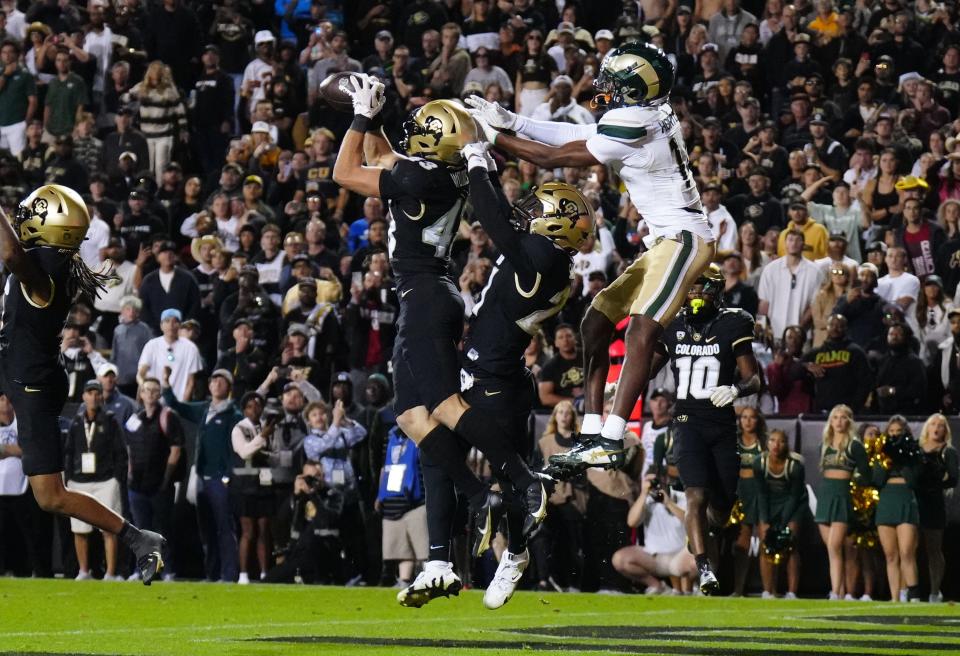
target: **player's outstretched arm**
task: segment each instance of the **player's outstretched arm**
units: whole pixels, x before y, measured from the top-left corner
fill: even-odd
[[[383,168],[364,165],[364,148],[365,136],[371,126],[371,122],[382,108],[384,102],[383,85],[367,77],[354,76],[349,79],[353,88],[350,94],[353,100],[355,117],[343,140],[334,168],[333,175],[335,182],[345,188],[361,195],[380,197],[379,179]]]
[[[496,176],[496,165],[487,151],[487,143],[472,143],[464,147],[461,151],[468,168],[471,201],[481,225],[506,258],[516,270],[518,276],[523,284],[533,283],[537,274],[536,267],[532,259],[520,245],[517,234],[510,224],[511,206],[501,190],[493,184],[492,178]]]
[[[385,169],[392,169],[397,160],[404,158],[404,156],[394,150],[383,132],[382,128],[379,130],[366,132],[364,138],[363,146],[365,163],[369,167],[377,167]]]
[[[514,156],[524,160],[534,162],[543,168],[574,167],[589,167],[600,163],[587,148],[585,140],[572,141],[558,147],[546,145],[542,143],[500,133],[495,139],[495,147]]]
[[[587,140],[598,132],[596,124],[583,125],[564,122],[535,120],[509,111],[498,104],[487,101],[477,96],[470,96],[463,101],[471,108],[471,114],[497,129],[512,130],[529,138],[551,146],[560,146],[575,141]]]
[[[35,301],[42,305],[46,305],[50,299],[53,291],[51,279],[41,269],[26,253],[5,212],[0,207],[0,259],[9,271],[17,277],[26,293]]]

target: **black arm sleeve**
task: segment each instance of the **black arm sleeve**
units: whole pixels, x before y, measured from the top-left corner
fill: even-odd
[[[481,168],[474,168],[469,171],[471,201],[479,221],[484,229],[504,256],[514,267],[522,285],[527,288],[535,282],[537,271],[533,260],[521,244],[509,221],[511,208],[501,190],[494,188],[487,171]]]

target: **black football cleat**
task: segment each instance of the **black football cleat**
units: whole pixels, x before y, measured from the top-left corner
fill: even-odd
[[[152,531],[142,530],[139,542],[134,550],[141,579],[145,585],[149,586],[153,581],[161,576],[164,568],[163,554],[167,546],[167,540],[161,535]]]
[[[549,496],[542,479],[538,477],[525,491],[523,495],[523,501],[525,509],[527,513],[524,518],[523,529],[523,535],[528,538],[533,536],[541,526],[547,514],[548,500]]]
[[[473,524],[474,537],[473,552],[474,556],[479,557],[490,547],[499,522],[506,510],[501,494],[491,490],[485,494],[481,505],[471,509]]]
[[[581,435],[576,446],[568,452],[553,455],[549,457],[549,468],[545,471],[552,476],[556,472],[559,478],[567,478],[580,473],[591,467],[606,469],[621,469],[625,462],[625,450],[623,440],[614,440],[605,438],[599,435]]]
[[[699,588],[701,593],[706,596],[714,596],[719,594],[720,589],[719,582],[710,565],[708,564],[699,569]]]

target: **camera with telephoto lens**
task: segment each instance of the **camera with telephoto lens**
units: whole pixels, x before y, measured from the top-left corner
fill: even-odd
[[[268,423],[276,423],[283,415],[283,410],[279,400],[275,398],[272,398],[267,400],[267,401],[262,414],[264,421]]]
[[[649,494],[653,501],[659,503],[663,503],[665,495],[661,482],[659,478],[653,478],[650,482]]]

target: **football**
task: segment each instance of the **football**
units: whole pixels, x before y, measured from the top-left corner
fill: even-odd
[[[319,94],[324,100],[329,105],[336,110],[346,112],[352,112],[353,108],[352,100],[348,92],[350,82],[349,81],[354,74],[349,72],[337,72],[329,75],[324,79],[319,88]]]

